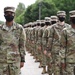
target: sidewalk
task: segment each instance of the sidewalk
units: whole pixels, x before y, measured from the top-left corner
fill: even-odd
[[[27,51],[26,53],[26,58],[25,56],[26,61],[23,68],[22,67],[21,72],[22,74],[20,75],[49,75],[47,74],[41,74],[42,70],[42,68],[38,68],[39,64],[39,62],[35,63],[35,58],[34,60],[32,55],[31,57],[30,55]]]

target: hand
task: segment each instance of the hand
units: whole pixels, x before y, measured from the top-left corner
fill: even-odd
[[[41,46],[40,47],[39,45],[38,50],[41,50]]]
[[[47,53],[46,49],[45,51],[44,49],[44,55],[48,54]]]
[[[32,44],[34,44],[34,41],[32,41]]]
[[[20,62],[20,68],[24,67],[24,62]]]
[[[61,63],[62,69],[65,69],[65,65],[66,67],[65,63]]]
[[[51,55],[51,53],[48,53],[48,57],[52,56]]]

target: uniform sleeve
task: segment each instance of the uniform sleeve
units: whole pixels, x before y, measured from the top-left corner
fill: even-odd
[[[48,40],[47,44],[48,52],[51,52],[51,49],[53,37],[54,31],[52,27],[48,29]]]
[[[42,42],[44,50],[46,50],[47,46],[47,41],[48,37],[47,39],[48,32],[46,28],[43,33],[42,40]]]
[[[66,31],[64,31],[66,30],[62,31],[60,41],[61,46],[59,47],[61,48],[60,53],[61,63],[65,63],[65,58],[66,54],[65,56],[66,52],[66,46],[67,48],[66,44],[66,40],[67,42],[66,37]]]
[[[26,38],[26,34],[24,28],[22,28],[21,31],[19,42],[19,49],[21,58],[21,62],[25,62],[25,50],[26,50],[25,46]]]

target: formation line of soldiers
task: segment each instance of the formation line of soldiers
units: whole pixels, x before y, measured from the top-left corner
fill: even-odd
[[[66,12],[64,11],[59,11],[57,12],[57,16],[45,17],[45,19],[43,20],[38,20],[34,22],[32,22],[25,24],[24,29],[25,27],[26,35],[26,39],[27,37],[26,44],[27,51],[31,53],[31,55],[33,55],[36,60],[35,62],[40,62],[39,68],[43,67],[41,68],[43,68],[42,74],[48,73],[50,75],[75,75],[75,10],[69,12],[70,16],[70,23],[72,24],[69,24],[65,23],[66,16]]]

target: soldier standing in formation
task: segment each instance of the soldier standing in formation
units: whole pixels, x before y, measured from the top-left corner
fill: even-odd
[[[0,75],[19,75],[20,71],[20,68],[24,66],[25,58],[25,45],[26,37],[24,29],[22,26],[23,25],[20,25],[14,22],[13,20],[15,15],[15,11],[14,7],[5,7],[4,10],[4,16],[6,20],[6,22],[0,26]]]
[[[61,61],[62,71],[62,75],[75,75],[75,10],[69,12],[70,16],[71,27],[63,29],[61,36],[60,42],[61,44],[61,48],[60,53]]]
[[[65,22],[66,15],[65,11],[59,11],[57,12],[58,22],[51,26],[48,30],[48,46],[47,44],[48,48],[48,55],[50,58],[50,65],[52,70],[50,71],[53,72],[49,74],[53,74],[52,73],[55,75],[60,75],[60,61],[59,54],[60,46],[59,37],[60,39],[62,29],[66,27],[68,27],[70,26],[66,23]]]
[[[70,13],[70,19],[71,25],[70,25],[66,23],[65,22],[66,16],[66,12],[64,11],[59,11],[57,12],[57,16],[53,16],[49,17],[51,18],[50,22],[49,22],[47,17],[46,17],[48,22],[46,22],[44,28],[41,24],[41,20],[39,21],[35,21],[37,22],[36,25],[38,26],[35,26],[35,30],[34,32],[35,34],[33,35],[35,39],[34,42],[35,40],[34,44],[36,46],[32,49],[34,49],[34,52],[33,52],[35,56],[37,62],[40,58],[38,57],[41,56],[41,60],[40,63],[43,63],[38,66],[43,68],[43,70],[42,74],[48,73],[49,75],[53,75],[51,74],[58,75],[75,75],[75,60],[74,55],[75,57],[75,50],[74,52],[75,46],[74,47],[75,41],[75,34],[74,36],[75,32],[75,10],[73,11],[68,12]],[[46,70],[46,66],[48,66],[48,72]],[[41,55],[39,55],[40,53],[41,51]]]

